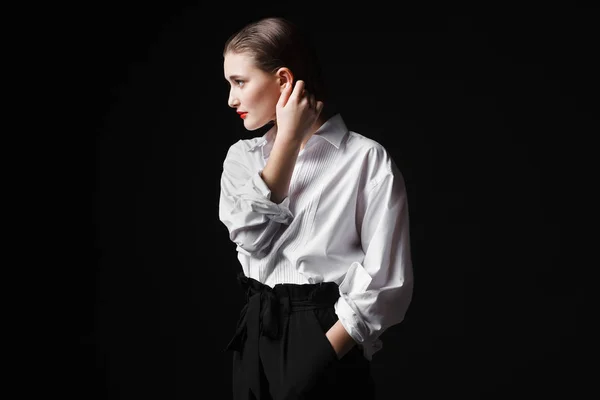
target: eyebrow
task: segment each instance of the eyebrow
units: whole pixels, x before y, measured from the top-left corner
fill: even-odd
[[[239,75],[230,75],[228,79],[231,80],[241,79],[242,77]]]

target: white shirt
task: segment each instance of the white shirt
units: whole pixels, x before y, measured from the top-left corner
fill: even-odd
[[[335,305],[335,311],[342,325],[363,350],[368,360],[383,346],[379,336],[388,328],[402,321],[412,298],[413,278],[409,236],[409,214],[404,179],[390,155],[380,143],[348,129],[339,113],[327,121],[308,141],[298,155],[291,180],[288,195],[279,205],[270,200],[271,193],[260,174],[269,157],[275,136],[275,127],[259,137],[237,141],[230,147],[223,164],[219,210],[219,217],[228,229],[230,238],[235,244],[244,274],[272,287],[278,283],[314,283],[333,281],[339,285],[340,296]]]

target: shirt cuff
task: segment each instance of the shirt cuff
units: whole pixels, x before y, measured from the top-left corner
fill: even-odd
[[[264,213],[273,221],[285,224],[289,224],[293,218],[293,215],[289,208],[290,200],[288,195],[279,203],[280,204],[270,201],[272,192],[261,177],[262,170],[260,170],[254,174],[251,180],[256,192],[269,201],[270,205],[265,207],[271,211]],[[275,210],[278,212],[271,212]]]
[[[262,169],[259,170],[259,171],[254,174],[252,178],[252,182],[255,188],[258,189],[259,193],[263,195],[265,197],[270,200],[271,195],[271,191],[262,178]]]
[[[252,180],[254,185],[259,191],[263,196],[270,200],[272,192],[262,178],[262,168],[253,176]],[[289,196],[286,196],[279,205],[285,205],[289,204]]]
[[[338,299],[335,306],[335,311],[341,323],[348,333],[355,341],[357,344],[362,345],[365,341],[365,337],[361,334],[359,326],[359,320],[357,315],[354,309],[350,305],[345,295],[341,295]]]
[[[361,332],[360,325],[361,327],[361,322],[356,313],[344,296],[341,296],[336,303],[335,307],[339,320],[342,325],[357,344],[366,359],[372,362],[373,355],[383,347],[382,341],[378,338],[371,341],[365,339]]]

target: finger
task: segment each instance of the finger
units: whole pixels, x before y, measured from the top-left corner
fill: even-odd
[[[309,106],[312,108],[316,107],[316,100],[314,94],[311,93],[309,96]]]
[[[324,106],[324,103],[321,101],[317,101],[315,106],[317,115],[318,116],[321,112]]]
[[[304,89],[305,86],[304,81],[300,80],[296,81],[296,82],[292,92],[289,99],[293,98],[296,100],[300,99],[303,93]]]
[[[284,87],[282,93],[281,91],[280,97],[277,104],[277,107],[284,107],[286,104],[292,92],[292,87],[291,83],[288,82]]]

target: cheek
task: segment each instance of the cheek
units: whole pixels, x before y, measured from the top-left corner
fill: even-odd
[[[263,101],[265,105],[265,108],[270,112],[275,113],[277,102],[278,104],[280,94],[278,89],[276,88],[270,88],[264,92],[262,98],[263,96]]]
[[[246,106],[251,107],[254,109],[259,109],[265,112],[270,111],[274,112],[277,103],[279,99],[279,91],[277,88],[267,87],[263,87],[250,91],[246,91],[244,94],[244,99]]]
[[[256,108],[260,106],[261,100],[260,91],[254,90],[250,91],[248,90],[243,93],[242,101],[244,105],[244,107],[249,108]]]

